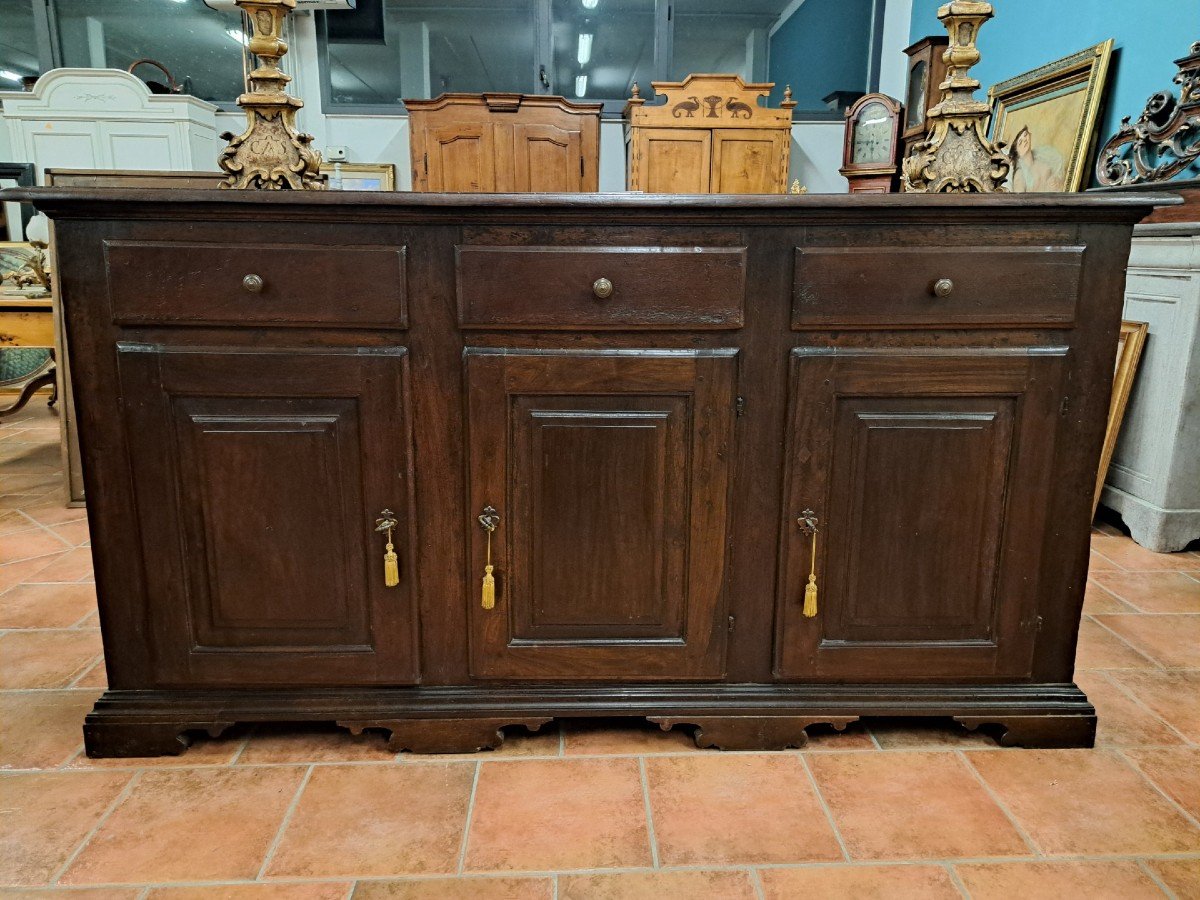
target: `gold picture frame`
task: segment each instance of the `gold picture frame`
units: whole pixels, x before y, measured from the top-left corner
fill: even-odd
[[[328,188],[332,190],[361,191],[395,191],[396,177],[396,166],[392,163],[353,163],[324,161],[319,172],[326,177]]]
[[[1121,321],[1114,371],[1114,379],[1104,440],[1094,492],[1092,514],[1095,515],[1119,433],[1129,400],[1148,331],[1148,322]]]
[[[990,136],[993,141],[1004,142],[1013,165],[1004,186],[1012,192],[1079,191],[1090,171],[1090,163],[1114,41],[1108,40],[997,84],[990,89],[988,96],[991,107]]]

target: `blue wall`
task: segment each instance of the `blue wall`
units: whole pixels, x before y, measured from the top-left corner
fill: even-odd
[[[825,110],[821,98],[835,90],[867,90],[868,57],[871,35],[872,0],[806,0],[771,38],[769,50],[769,80],[777,83],[769,102],[773,107],[781,101],[785,84],[791,84],[798,111]]]
[[[1187,54],[1190,44],[1200,38],[1200,0],[998,0],[994,0],[995,17],[982,26],[978,44],[983,59],[970,71],[982,84],[976,96],[984,100],[991,85],[1114,37],[1114,55],[1110,65],[1105,107],[1095,143],[1100,146],[1115,133],[1124,115],[1136,119],[1152,92],[1175,87],[1171,81],[1177,70],[1172,61]],[[935,13],[944,0],[913,0],[910,38],[912,42],[931,34],[946,34]]]

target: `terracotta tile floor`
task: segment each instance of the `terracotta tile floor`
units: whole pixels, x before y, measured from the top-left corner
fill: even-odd
[[[1092,751],[1001,751],[988,738],[942,723],[886,721],[814,737],[806,751],[769,754],[699,752],[682,734],[635,723],[571,721],[537,735],[515,733],[498,753],[448,758],[389,754],[377,733],[353,737],[330,726],[242,728],[218,740],[202,740],[178,759],[89,761],[82,755],[80,722],[104,683],[85,512],[62,508],[56,418],[41,403],[0,427],[0,899],[61,895],[79,900],[328,900],[357,898],[834,898],[1200,898],[1200,553],[1150,554],[1108,525],[1097,526],[1076,677],[1100,712],[1099,745]]]

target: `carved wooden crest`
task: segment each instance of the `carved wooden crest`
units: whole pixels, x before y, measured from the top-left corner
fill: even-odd
[[[722,128],[750,127],[755,128],[791,128],[791,109],[797,104],[791,98],[790,86],[785,92],[785,98],[778,109],[760,106],[759,99],[767,97],[774,86],[774,82],[746,84],[737,74],[691,74],[683,82],[651,82],[655,92],[664,98],[664,102],[647,106],[636,84],[625,109],[630,124],[655,127]]]

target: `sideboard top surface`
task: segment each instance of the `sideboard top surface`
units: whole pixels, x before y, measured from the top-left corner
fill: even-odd
[[[721,222],[800,223],[822,219],[863,220],[865,224],[924,219],[942,223],[996,219],[1043,219],[1138,222],[1156,207],[1180,204],[1183,198],[1169,193],[932,195],[928,194],[691,195],[626,193],[498,194],[395,192],[354,192],[228,191],[208,189],[56,188],[10,188],[0,192],[0,201],[31,202],[53,218],[159,218],[195,214],[233,218],[303,218],[335,220],[352,212],[356,220],[390,220],[435,221],[477,218],[618,221],[629,219],[668,222],[718,218]]]

